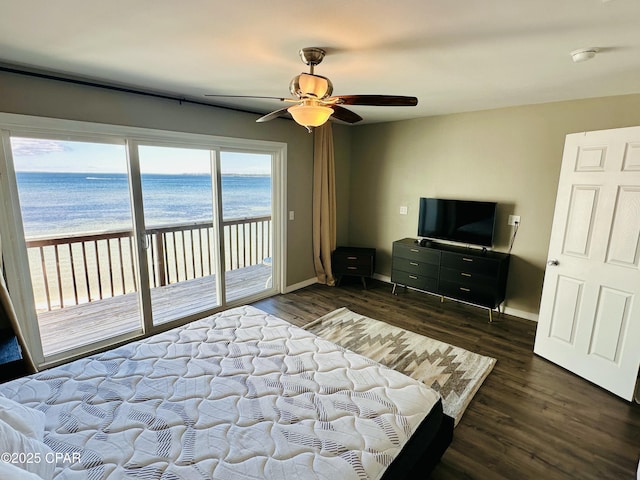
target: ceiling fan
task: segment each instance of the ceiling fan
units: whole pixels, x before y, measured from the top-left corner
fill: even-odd
[[[290,83],[290,92],[295,98],[269,97],[229,95],[205,95],[209,96],[221,97],[266,98],[273,99],[295,104],[274,111],[258,119],[257,122],[265,122],[285,115],[290,114],[297,123],[306,127],[310,133],[312,127],[323,125],[330,117],[351,124],[356,123],[362,120],[361,116],[342,106],[346,105],[387,106],[415,106],[418,102],[417,97],[389,95],[348,95],[332,96],[333,90],[332,82],[328,78],[314,73],[315,66],[321,63],[326,54],[325,50],[315,47],[309,47],[298,51],[302,60],[310,68],[309,73],[302,73],[294,77]]]

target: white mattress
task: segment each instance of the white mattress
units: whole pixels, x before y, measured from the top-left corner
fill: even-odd
[[[45,443],[55,451],[79,454],[80,462],[58,462],[55,479],[258,479],[317,479],[338,480],[379,478],[439,398],[436,392],[406,376],[344,349],[253,307],[245,306],[229,310],[171,331],[0,386],[0,393],[46,413]]]

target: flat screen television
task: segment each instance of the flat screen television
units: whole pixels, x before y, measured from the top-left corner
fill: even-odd
[[[426,198],[420,198],[418,236],[429,239],[444,240],[487,247],[493,246],[497,202],[491,202],[448,199]]]

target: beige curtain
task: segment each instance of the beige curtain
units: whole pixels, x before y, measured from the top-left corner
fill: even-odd
[[[332,273],[331,264],[331,255],[336,247],[336,204],[334,154],[332,129],[330,121],[314,129],[314,166],[313,199],[313,242],[314,264],[318,282],[332,286],[336,284]]]
[[[5,282],[3,273],[0,267],[0,316],[3,320],[6,319],[12,328],[17,338],[20,345],[25,366],[28,372],[36,372],[37,369],[28,349],[26,341],[19,323]]]

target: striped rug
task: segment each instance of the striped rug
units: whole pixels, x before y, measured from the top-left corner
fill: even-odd
[[[403,373],[424,383],[440,393],[445,413],[454,418],[456,426],[475,394],[496,363],[496,359],[478,354],[360,315],[345,308],[340,308],[318,319],[304,328],[325,339]]]

